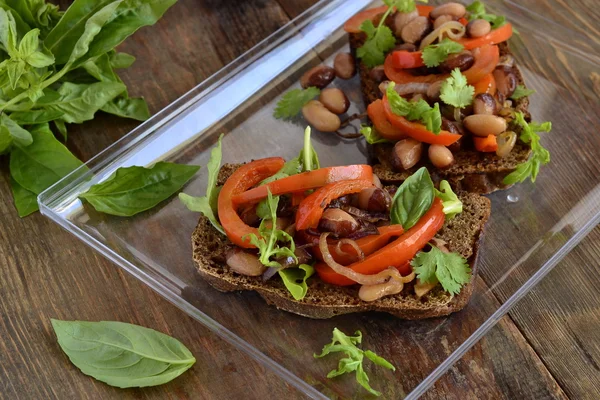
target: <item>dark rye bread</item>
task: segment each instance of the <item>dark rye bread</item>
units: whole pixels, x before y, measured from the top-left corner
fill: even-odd
[[[474,149],[464,148],[454,153],[455,163],[449,168],[442,170],[435,168],[426,157],[417,165],[408,171],[398,172],[392,169],[390,162],[390,154],[393,144],[380,144],[369,146],[371,162],[375,172],[383,182],[394,184],[400,183],[422,166],[426,166],[434,178],[448,180],[456,190],[462,190],[475,193],[485,194],[508,187],[502,183],[503,178],[516,169],[517,165],[526,161],[531,153],[530,147],[518,141],[510,155],[504,158],[500,158],[493,153],[485,153],[479,152]],[[357,63],[360,76],[362,94],[366,105],[381,97],[378,83],[369,76],[370,69],[357,59]],[[528,110],[529,102],[528,96],[514,102],[514,108],[518,111],[523,112],[526,120],[530,121],[530,114]],[[364,43],[365,37],[362,33],[349,34],[350,46],[353,52]],[[512,56],[507,42],[499,44],[501,58]],[[521,71],[515,66],[518,83],[524,86],[524,81]]]
[[[407,284],[403,292],[398,295],[385,297],[379,300],[369,303],[361,301],[358,297],[358,286],[340,287],[324,283],[315,275],[308,280],[308,292],[304,300],[298,301],[291,296],[279,278],[275,277],[264,283],[260,277],[251,277],[240,275],[230,270],[225,261],[225,254],[233,245],[227,238],[219,233],[202,215],[192,237],[193,257],[202,278],[215,288],[224,292],[242,290],[256,291],[267,303],[275,306],[279,309],[315,319],[324,319],[343,314],[370,311],[385,312],[404,319],[420,319],[444,316],[460,310],[465,307],[472,293],[473,287],[472,283],[467,284],[457,296],[450,296],[438,286],[420,300],[412,292],[412,284]],[[464,211],[451,221],[447,221],[437,236],[447,242],[449,250],[458,252],[466,258],[473,271],[473,277],[477,272],[477,258],[479,246],[485,224],[490,214],[491,206],[489,199],[472,193],[461,192],[459,196],[464,203]],[[219,177],[221,184],[237,166],[224,164]]]

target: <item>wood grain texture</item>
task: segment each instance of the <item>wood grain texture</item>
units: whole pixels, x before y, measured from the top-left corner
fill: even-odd
[[[300,394],[242,353],[218,338],[208,330],[39,214],[22,220],[17,218],[12,205],[4,159],[0,181],[0,315],[0,398],[37,399],[155,398],[206,399],[303,398]],[[590,265],[598,271],[600,228],[596,231],[511,313],[443,377],[425,397],[429,399],[502,398],[508,399],[573,398],[600,398],[598,333],[600,300],[597,295],[598,274],[591,276]],[[119,73],[134,95],[145,95],[152,112],[158,111],[313,4],[313,0],[180,0],[155,27],[142,29],[121,46],[121,50],[134,54],[138,59],[132,68]],[[49,323],[50,319],[116,320],[134,323],[156,329],[180,339],[198,359],[197,364],[183,376],[164,386],[144,389],[120,390],[109,387],[81,374],[60,351]],[[136,126],[135,122],[100,114],[93,122],[70,127],[70,149],[86,161]],[[534,3],[566,24],[571,23],[582,33],[598,37],[591,0],[577,0],[565,5],[562,0],[547,0]],[[559,7],[569,7],[568,11],[558,11]]]

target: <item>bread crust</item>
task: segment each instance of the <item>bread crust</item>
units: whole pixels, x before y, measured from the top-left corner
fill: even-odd
[[[307,296],[301,301],[295,300],[286,289],[281,280],[276,277],[264,282],[261,277],[252,277],[244,276],[230,270],[225,261],[225,255],[234,245],[211,225],[207,218],[201,216],[192,238],[193,258],[200,276],[216,289],[224,292],[235,291],[255,291],[269,304],[279,309],[314,319],[324,319],[343,314],[373,311],[388,313],[397,317],[411,320],[445,316],[464,308],[472,295],[474,280],[477,274],[477,261],[479,248],[485,224],[490,215],[491,205],[489,199],[472,193],[459,193],[465,210],[454,219],[447,222],[437,235],[448,243],[448,248],[466,257],[473,272],[472,282],[466,285],[456,297],[446,293],[438,286],[419,301],[412,291],[412,283],[407,285],[400,295],[389,296],[373,302],[363,302],[358,297],[358,286],[342,287],[324,283],[316,276],[309,279]],[[223,181],[237,166],[225,165],[221,172],[219,181]]]

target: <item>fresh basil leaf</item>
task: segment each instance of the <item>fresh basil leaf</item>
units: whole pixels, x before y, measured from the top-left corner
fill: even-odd
[[[142,98],[137,98],[119,97],[105,104],[100,110],[104,112],[116,115],[120,117],[134,119],[140,121],[145,121],[151,116],[146,101]]]
[[[184,165],[165,162],[159,162],[150,168],[136,166],[120,168],[110,177],[105,181],[92,186],[87,192],[80,194],[80,198],[84,199],[98,211],[113,215],[128,217],[150,209],[169,197],[177,191],[199,170],[199,166]]]
[[[57,140],[51,131],[48,124],[42,124],[33,127],[30,131],[33,138],[33,143],[26,147],[15,147],[12,151],[10,157],[10,171],[13,178],[22,186],[33,193],[38,194],[82,165],[82,162],[75,157],[68,149]]]
[[[20,112],[13,112],[10,116],[12,120],[21,125],[29,125],[40,124],[56,120],[64,115],[63,111],[56,109],[38,109],[40,110],[35,110]]]
[[[414,226],[419,220],[431,207],[434,197],[434,186],[428,171],[425,167],[422,167],[403,182],[395,194],[392,205],[391,212],[391,220],[393,224],[401,224],[406,231]]]
[[[88,61],[82,64],[82,68],[89,74],[99,81],[104,82],[116,82],[123,83],[120,79],[114,72],[111,65],[109,56],[106,53],[92,60],[88,60]]]
[[[33,140],[31,133],[20,126],[14,121],[6,114],[2,114],[0,117],[0,136],[3,139],[0,139],[0,143],[6,143],[8,139],[6,139],[7,135],[10,139],[10,143],[13,143],[18,146],[24,147],[28,146],[32,144]],[[2,149],[2,145],[0,145],[0,152],[6,149]]]
[[[13,196],[15,206],[17,210],[19,217],[23,218],[29,215],[34,212],[38,211],[37,195],[34,193],[24,188],[20,185],[11,177],[11,188]]]
[[[18,59],[10,59],[6,65],[11,89],[15,90],[18,86],[22,76],[25,73],[26,65],[25,61]]]
[[[306,281],[314,274],[315,270],[312,266],[306,264],[302,264],[295,268],[286,268],[278,271],[279,276],[281,277],[284,284],[295,300],[302,300],[306,295],[308,288]]]
[[[7,53],[11,57],[18,57],[19,55],[17,49],[17,31],[16,22],[14,17],[16,14],[10,10],[6,11],[4,8],[0,8],[0,42]]]
[[[85,374],[110,385],[122,388],[155,386],[169,382],[190,368],[196,360],[189,350],[179,341],[169,336],[151,329],[126,323],[105,321],[97,322],[75,321],[63,321],[52,319],[52,326],[57,336],[58,342],[73,364]]]
[[[33,29],[26,34],[21,40],[19,44],[18,49],[21,57],[26,57],[37,51],[39,46],[39,36],[40,32],[39,29]]]
[[[43,35],[49,31],[60,19],[62,15],[57,5],[50,4],[43,0],[4,0],[6,3],[19,13],[23,20],[31,27],[36,27],[40,29]]]
[[[12,7],[5,3],[6,0],[2,0],[0,3],[0,7],[6,14],[10,13],[14,22],[15,32],[17,33],[17,37],[22,37],[32,29],[23,19],[19,13]],[[3,18],[0,14],[0,30],[1,32],[6,24],[2,19]],[[0,33],[0,38],[2,37],[2,33]],[[0,42],[2,42],[1,38]]]
[[[125,84],[114,82],[99,82],[91,84],[74,84],[66,82],[59,88],[58,92],[61,97],[53,102],[45,103],[44,107],[49,110],[55,111],[59,111],[63,113],[61,119],[68,123],[81,123],[85,121],[93,119],[95,112],[122,93],[126,90]]]
[[[124,69],[129,67],[135,62],[136,58],[132,55],[122,52],[114,52],[109,55],[111,65],[113,69]]]
[[[53,121],[58,131],[61,135],[62,136],[64,141],[66,142],[67,138],[67,129],[64,121],[58,119]]]

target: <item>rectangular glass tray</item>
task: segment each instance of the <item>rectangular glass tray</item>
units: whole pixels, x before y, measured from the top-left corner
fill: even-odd
[[[496,323],[522,297],[568,253],[600,220],[599,152],[600,102],[591,82],[600,65],[597,50],[582,37],[511,2],[487,1],[489,8],[507,17],[521,33],[511,39],[511,45],[528,86],[536,90],[530,108],[535,121],[552,120],[555,129],[542,140],[552,154],[552,162],[543,169],[535,185],[528,182],[491,195],[493,210],[480,252],[479,271],[471,301],[463,311],[448,317],[421,321],[403,321],[384,314],[368,313],[340,316],[327,320],[312,320],[274,309],[253,293],[218,293],[198,276],[191,255],[190,237],[199,216],[188,211],[175,196],[153,209],[128,219],[104,215],[79,202],[78,195],[111,175],[117,168],[166,161],[205,166],[219,133],[225,132],[223,147],[224,162],[238,162],[270,156],[294,157],[302,145],[303,121],[287,122],[272,118],[274,106],[282,93],[297,85],[301,73],[322,62],[331,65],[335,53],[348,50],[347,37],[341,28],[344,22],[358,11],[380,3],[366,0],[320,2],[143,124],[38,197],[41,211],[46,215],[235,346],[243,350],[311,398],[352,398],[362,395],[352,377],[326,379],[327,372],[334,367],[335,359],[314,360],[312,355],[328,342],[334,326],[348,333],[360,330],[366,335],[366,346],[395,364],[397,372],[367,367],[373,386],[383,391],[385,398],[417,398]],[[332,134],[315,132],[312,138],[324,166],[366,162],[365,141],[344,141]],[[334,85],[343,88],[353,105],[348,114],[364,110],[357,76],[349,81],[335,80]],[[204,167],[183,191],[195,195],[204,195],[207,173]]]

